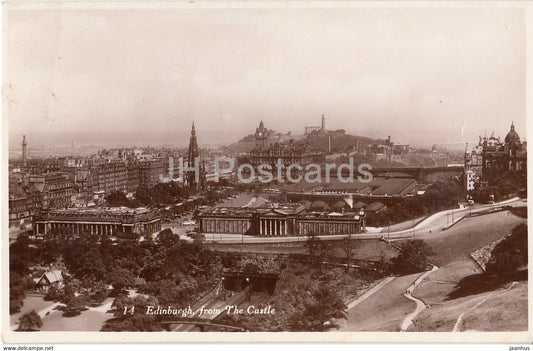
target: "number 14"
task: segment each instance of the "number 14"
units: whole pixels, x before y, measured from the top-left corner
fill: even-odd
[[[133,315],[134,313],[135,306],[132,306],[132,307],[128,309],[128,306],[125,306],[124,309],[124,314],[125,314],[129,313]]]

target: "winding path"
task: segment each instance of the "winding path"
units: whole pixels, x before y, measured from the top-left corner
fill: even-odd
[[[510,290],[519,282],[513,282],[509,287],[504,290],[499,292],[495,292],[491,294],[487,297],[475,305],[469,308],[459,315],[452,331],[453,332],[459,332],[460,325],[462,321],[465,314],[473,310],[488,300],[492,298],[497,295],[501,294]]]
[[[412,324],[415,317],[428,306],[421,300],[417,298],[412,296],[412,294],[417,286],[430,274],[440,268],[434,265],[431,270],[427,271],[418,277],[408,288],[404,294],[406,298],[414,302],[415,302],[416,306],[415,310],[411,313],[405,317],[401,324],[401,332],[407,331]]]

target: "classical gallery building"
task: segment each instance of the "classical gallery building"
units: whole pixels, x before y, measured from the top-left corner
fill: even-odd
[[[266,236],[297,236],[353,234],[362,233],[364,229],[364,212],[339,212],[309,211],[304,205],[291,203],[270,204],[254,209],[231,208],[223,207],[206,209],[197,214],[199,233],[240,234]]]
[[[160,231],[162,218],[159,213],[142,208],[136,209],[122,207],[120,208],[72,208],[60,210],[52,210],[36,218],[33,223],[33,234],[46,236],[52,231],[67,230],[71,233],[75,234],[86,233],[97,235],[114,235],[120,232],[140,234],[152,234]]]

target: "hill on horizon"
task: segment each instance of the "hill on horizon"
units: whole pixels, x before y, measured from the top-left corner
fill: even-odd
[[[318,149],[327,152],[329,143],[331,142],[331,152],[341,152],[355,149],[357,147],[362,151],[368,144],[379,143],[383,143],[384,139],[376,139],[348,134],[343,130],[336,130],[334,131],[318,132],[318,131],[305,135],[294,135],[278,133],[270,131],[272,135],[269,139],[269,143],[274,143],[278,142],[282,143],[287,142],[291,139],[296,140],[301,140],[307,142],[312,149]],[[220,147],[220,150],[226,153],[239,153],[250,152],[255,146],[255,138],[254,134],[249,134],[235,143]]]

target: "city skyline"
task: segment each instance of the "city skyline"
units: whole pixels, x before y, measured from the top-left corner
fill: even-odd
[[[518,342],[532,340],[528,274],[527,83],[527,51],[533,45],[527,21],[533,14],[526,2],[360,1],[313,1],[39,2],[10,0],[4,4],[3,87],[4,207],[4,308],[2,336],[3,343],[98,342],[163,342],[218,341],[332,341],[499,342]]]
[[[71,144],[70,135],[87,135],[87,143],[100,144],[114,134],[123,135],[120,144],[132,144],[145,136],[143,143],[186,145],[191,122],[196,121],[199,144],[232,143],[251,133],[262,118],[268,128],[302,134],[305,126],[319,124],[322,112],[327,116],[329,129],[344,129],[354,135],[382,138],[392,135],[398,142],[427,147],[434,143],[475,142],[488,126],[487,134],[505,135],[512,120],[523,139],[526,135],[525,22],[523,9],[460,8],[454,9],[408,8],[385,9],[377,8],[245,8],[225,9],[223,14],[216,8],[123,9],[101,8],[81,11],[74,6],[63,9],[28,9],[20,6],[6,9],[7,31],[5,73],[10,150],[20,142],[23,133],[38,144]],[[103,138],[102,131],[112,134]]]
[[[137,132],[120,132],[108,131],[104,133],[85,133],[79,132],[69,133],[65,132],[62,136],[56,134],[56,138],[49,139],[46,135],[32,133],[9,134],[9,153],[20,152],[22,136],[26,136],[29,148],[54,146],[60,148],[87,145],[98,147],[129,147],[166,146],[184,148],[188,145],[189,131],[185,129],[181,130],[147,133],[143,131]],[[488,138],[493,132],[495,137],[503,139],[509,130],[509,124],[506,129],[498,130],[491,128],[485,128],[479,131],[478,136],[464,142],[446,142],[437,138],[430,143],[418,144],[415,139],[413,143],[400,140],[393,135],[392,140],[396,143],[406,143],[426,150],[435,144],[453,150],[464,150],[466,144],[471,146],[476,144],[479,136]],[[211,148],[216,148],[234,143],[247,136],[252,135],[252,131],[235,132],[215,141],[212,139],[220,132],[211,130],[200,130],[198,136],[200,147]],[[522,140],[527,140],[526,130],[517,129]],[[386,139],[385,134],[372,139],[381,140]],[[346,132],[363,137],[371,137],[367,135],[358,135],[350,131]],[[295,135],[301,135],[305,134],[289,131]],[[276,132],[287,133],[283,129]],[[30,138],[37,135],[37,140]]]

